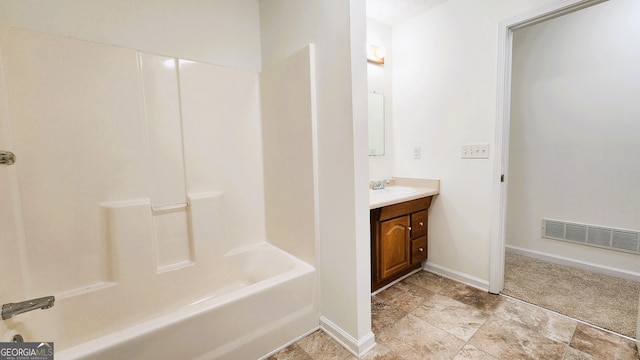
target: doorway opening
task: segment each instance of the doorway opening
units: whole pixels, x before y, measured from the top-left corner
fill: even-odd
[[[537,238],[540,232],[540,224],[535,224],[535,219],[547,216],[533,211],[527,214],[528,226],[516,226],[513,213],[519,210],[513,194],[517,193],[521,197],[525,196],[516,190],[516,186],[522,188],[522,172],[518,171],[522,162],[518,148],[518,140],[514,141],[513,133],[524,133],[526,128],[531,128],[531,123],[518,111],[522,104],[518,99],[518,87],[512,84],[517,84],[522,66],[522,58],[519,59],[517,50],[514,57],[514,41],[522,33],[538,27],[531,26],[605,2],[603,1],[562,1],[538,10],[501,22],[500,27],[499,49],[498,116],[496,131],[496,158],[493,224],[490,272],[490,290],[493,294],[502,292],[505,285],[505,247],[512,251],[519,243],[513,244],[514,228],[523,233],[522,237]],[[575,126],[573,128],[556,131],[559,137],[575,135],[574,131],[580,134],[580,128]],[[559,124],[565,126],[562,119],[556,123],[534,124],[540,127],[552,128]],[[538,248],[542,254],[544,250],[539,241],[534,245],[521,247],[529,250]],[[580,91],[558,93],[559,97],[575,97]],[[530,177],[528,186],[533,194],[536,190],[540,196],[546,192],[532,189],[534,185]],[[546,242],[547,249],[565,246]],[[557,198],[574,200],[575,196],[568,194]],[[553,84],[557,90],[563,89],[558,80]],[[577,105],[573,108],[589,108],[587,101],[584,106]],[[541,109],[533,106],[528,112],[535,112]],[[527,94],[533,104],[535,94]],[[546,163],[547,169],[559,169]],[[547,181],[548,185],[556,185],[556,181]],[[578,220],[585,215],[577,211]],[[576,220],[565,217],[559,218],[567,221]],[[578,68],[581,63],[569,64]],[[507,206],[509,210],[509,221],[507,221]],[[602,135],[596,132],[591,137]],[[529,171],[530,174],[539,174],[535,171]],[[571,258],[566,252],[564,257]],[[511,191],[507,194],[507,185]],[[529,256],[536,251],[529,251]],[[505,179],[506,183],[499,180]],[[567,245],[567,251],[571,248]],[[558,213],[562,212],[554,209]]]

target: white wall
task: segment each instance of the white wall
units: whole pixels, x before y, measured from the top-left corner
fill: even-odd
[[[640,17],[640,3],[636,0],[613,0],[561,17],[518,30],[514,34],[511,126],[506,240],[509,245],[599,265],[640,273],[639,255],[599,249],[541,238],[541,219],[546,218],[640,231],[640,166],[639,132],[640,105],[637,96],[640,92],[640,41],[640,28],[637,24]]]
[[[40,1],[36,0],[0,0],[0,24],[131,48],[148,52],[259,72],[260,66],[260,35],[258,5],[258,0],[170,0],[166,1],[144,0],[135,1],[119,0],[110,1],[92,0],[77,1],[63,0]]]
[[[553,2],[548,0],[513,1],[508,0],[449,0],[393,28],[394,154],[394,175],[404,177],[433,178],[441,180],[440,194],[431,205],[429,217],[429,263],[487,282],[489,276],[490,235],[493,167],[494,158],[491,154],[489,160],[460,160],[460,144],[483,142],[495,145],[495,137],[498,22]],[[412,159],[412,146],[422,145],[422,160]]]
[[[368,213],[368,168],[366,74],[365,42],[366,38],[365,9],[363,0],[330,0],[314,1],[264,0],[260,3],[262,62],[265,69],[311,43],[315,44],[316,58],[318,137],[319,215],[321,295],[321,323],[356,353],[373,341],[370,325],[370,260]]]
[[[393,177],[393,153],[394,147],[392,107],[393,109],[392,76],[393,57],[392,44],[391,27],[373,19],[367,17],[367,43],[384,47],[386,51],[385,64],[367,63],[367,72],[368,92],[375,92],[384,95],[385,137],[385,154],[382,156],[369,156],[369,176],[370,180],[378,180]]]

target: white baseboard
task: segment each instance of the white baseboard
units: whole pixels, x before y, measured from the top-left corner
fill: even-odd
[[[454,280],[473,287],[484,291],[488,291],[489,287],[488,281],[465,274],[433,263],[428,261],[424,263],[422,269],[447,278]]]
[[[354,338],[324,316],[320,316],[320,328],[355,356],[360,358],[376,346],[374,334],[371,331],[364,337],[358,340]]]
[[[570,266],[602,274],[614,276],[625,279],[640,282],[640,273],[619,269],[573,259],[528,249],[521,248],[507,245],[504,251],[511,253],[525,256],[558,264]]]

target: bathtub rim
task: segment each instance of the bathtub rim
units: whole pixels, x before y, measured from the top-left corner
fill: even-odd
[[[223,256],[228,257],[238,256],[253,251],[260,250],[275,251],[280,256],[284,256],[293,262],[294,266],[287,271],[257,282],[218,296],[207,296],[193,301],[187,305],[179,307],[159,316],[143,321],[107,334],[78,344],[55,353],[55,355],[63,359],[83,359],[94,354],[99,354],[119,345],[138,340],[172,326],[178,326],[217,308],[230,304],[239,299],[256,294],[283,283],[315,272],[316,268],[266,241],[256,244],[232,250]]]

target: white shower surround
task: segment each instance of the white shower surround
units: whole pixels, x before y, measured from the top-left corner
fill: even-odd
[[[182,352],[179,358],[256,358],[316,328],[319,323],[318,286],[315,268],[316,235],[315,195],[303,203],[286,205],[300,220],[294,232],[287,233],[288,219],[271,221],[287,239],[267,238],[265,220],[265,209],[276,212],[283,208],[277,192],[265,202],[265,193],[274,190],[264,181],[263,164],[277,163],[288,148],[264,149],[261,113],[261,93],[283,85],[277,74],[295,68],[302,83],[288,84],[302,90],[286,97],[298,104],[295,119],[287,112],[279,113],[279,121],[309,122],[303,129],[313,132],[310,48],[273,72],[275,79],[260,81],[261,74],[13,28],[0,27],[0,84],[9,96],[0,109],[3,142],[16,150],[21,161],[3,172],[14,195],[0,209],[18,228],[14,245],[8,249],[21,270],[3,284],[7,290],[0,300],[6,302],[48,294],[57,296],[53,309],[24,314],[2,324],[3,342],[18,332],[28,341],[54,341],[58,358],[116,358],[149,350],[170,358],[172,342],[191,344],[192,352]],[[279,184],[278,175],[305,185],[299,189],[289,188],[288,196],[307,196],[315,181],[314,167],[301,170],[293,165],[289,171],[311,171],[303,181],[288,173],[273,174],[269,179]],[[310,147],[298,161],[314,163],[311,144],[303,144]],[[265,98],[270,101],[279,101],[277,92]]]

